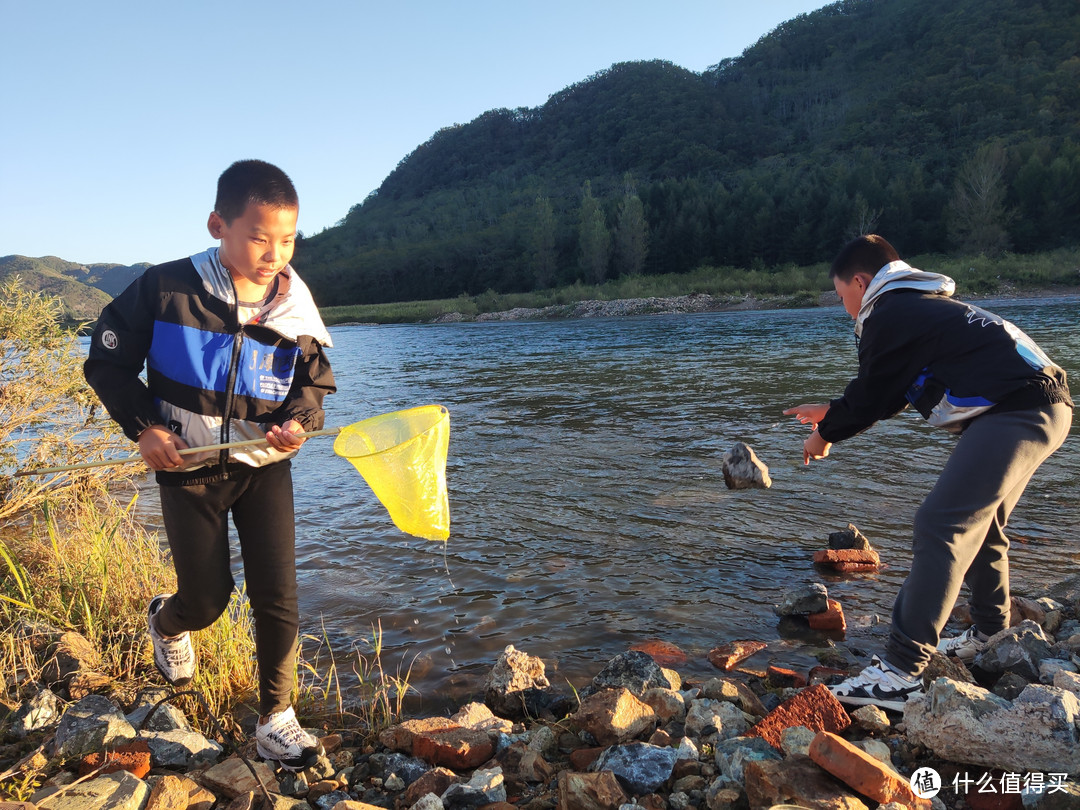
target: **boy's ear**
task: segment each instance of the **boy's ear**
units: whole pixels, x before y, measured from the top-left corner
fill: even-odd
[[[212,211],[209,217],[207,225],[209,232],[214,239],[221,239],[224,233],[225,227],[225,223],[221,216],[216,211]]]

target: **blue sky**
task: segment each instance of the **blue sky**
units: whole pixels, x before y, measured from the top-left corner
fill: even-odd
[[[0,0],[3,40],[0,63],[4,123],[0,127],[0,254],[53,255],[76,262],[161,262],[188,255],[213,244],[205,228],[218,174],[232,161],[253,156],[279,164],[294,180],[301,198],[299,229],[310,235],[334,224],[381,183],[402,158],[442,127],[467,122],[490,108],[540,106],[554,93],[620,61],[664,59],[698,72],[740,52],[784,21],[826,5],[822,0],[581,0],[438,2],[316,0],[310,3],[186,0],[180,3],[111,1]]]

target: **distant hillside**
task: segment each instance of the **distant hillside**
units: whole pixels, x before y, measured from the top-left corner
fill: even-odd
[[[622,63],[556,93],[541,108],[489,111],[469,124],[446,127],[405,158],[380,187],[333,228],[301,241],[294,261],[321,303],[375,302],[542,288],[578,281],[594,282],[626,274],[684,272],[703,265],[763,268],[828,260],[847,237],[873,228],[885,234],[905,253],[1032,251],[1080,243],[1080,3],[1068,0],[843,0],[779,26],[741,54],[699,75],[667,62]]]
[[[125,266],[117,264],[100,264],[82,265],[50,256],[37,258],[9,255],[0,258],[0,282],[17,274],[28,289],[46,292],[63,299],[68,317],[74,320],[95,320],[103,307],[150,265],[145,263],[132,266]]]

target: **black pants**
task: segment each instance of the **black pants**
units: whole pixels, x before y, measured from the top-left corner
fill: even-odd
[[[232,474],[228,480],[207,484],[160,487],[162,512],[178,582],[176,595],[167,601],[157,615],[157,627],[165,636],[207,628],[226,610],[235,583],[230,569],[228,518],[230,511],[239,538],[247,592],[254,619],[260,690],[260,713],[264,715],[285,709],[290,705],[299,621],[295,561],[295,533],[291,462],[284,461]]]
[[[962,434],[935,485],[919,509],[914,520],[912,566],[894,604],[890,636],[886,646],[886,661],[910,675],[919,675],[929,661],[964,583],[969,587],[972,620],[979,631],[991,635],[1007,627],[1010,616],[1010,599],[1008,555],[1009,541],[1004,529],[1012,512],[1034,472],[1067,439],[1072,419],[1072,409],[1062,403],[1031,410],[987,414],[975,418]]]

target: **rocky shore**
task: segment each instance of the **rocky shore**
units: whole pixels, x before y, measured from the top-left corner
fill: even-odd
[[[704,293],[679,296],[607,300],[586,300],[573,303],[535,308],[520,307],[504,311],[482,313],[470,318],[459,312],[449,313],[430,322],[432,323],[453,323],[467,321],[561,320],[566,319],[619,317],[636,315],[777,309],[835,304],[837,300],[834,293],[815,295],[809,293],[761,298],[749,296],[714,296]]]
[[[4,787],[41,778],[27,803],[0,803],[0,809],[83,810],[172,810],[176,808],[386,810],[557,810],[755,810],[783,805],[836,810],[887,807],[1060,810],[1080,805],[1080,584],[1079,574],[1038,595],[1013,600],[1013,625],[993,638],[968,668],[956,660],[936,657],[924,677],[925,695],[909,702],[901,716],[872,707],[844,708],[826,686],[865,665],[866,653],[845,640],[842,609],[820,584],[789,592],[774,609],[782,622],[818,625],[817,656],[826,662],[803,673],[760,661],[766,643],[742,638],[719,645],[709,655],[717,677],[688,682],[678,672],[687,655],[661,640],[645,642],[599,665],[593,681],[577,692],[552,686],[541,660],[511,646],[494,662],[480,695],[451,716],[410,718],[367,740],[350,730],[314,729],[326,752],[315,766],[295,775],[257,760],[252,739],[233,749],[223,736],[199,734],[165,689],[144,690],[128,704],[89,670],[73,633],[58,633],[46,649],[49,683],[5,680],[7,704],[13,709],[4,724],[0,763]],[[844,565],[872,565],[855,532],[840,550],[816,562],[842,572]],[[911,778],[933,768],[941,791],[930,801],[914,791],[932,784]],[[963,627],[964,607],[953,616]]]

